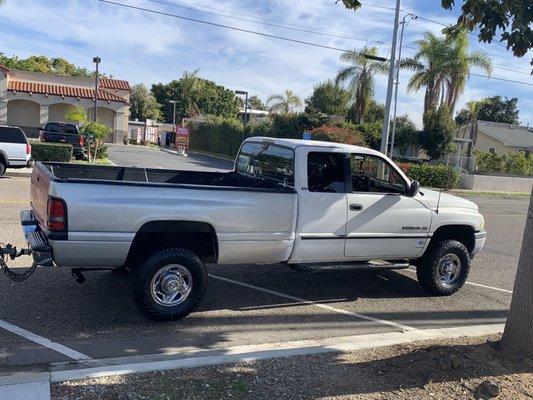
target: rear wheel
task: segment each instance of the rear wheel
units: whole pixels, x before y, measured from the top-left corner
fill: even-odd
[[[460,289],[465,283],[469,274],[470,264],[470,260],[468,251],[462,243],[454,240],[447,240],[440,243],[428,251],[417,264],[417,275],[419,283],[427,290],[431,293],[437,295],[451,295]]]
[[[196,309],[205,295],[207,288],[207,272],[205,266],[196,254],[184,249],[167,249],[154,254],[141,266],[134,269],[135,281],[135,298],[142,311],[149,317],[156,320],[175,320],[183,318]]]
[[[0,161],[0,176],[1,176],[5,173],[6,169],[6,165],[5,165],[3,160],[1,158]]]

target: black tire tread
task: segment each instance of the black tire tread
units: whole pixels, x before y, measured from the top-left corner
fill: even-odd
[[[469,273],[470,265],[470,261],[468,249],[461,243],[455,240],[445,240],[429,248],[417,264],[417,277],[420,284],[429,292],[435,295],[444,296],[451,295],[459,290],[465,283]],[[461,276],[458,282],[453,286],[448,288],[438,285],[436,277],[438,262],[442,257],[449,253],[455,253],[461,257]]]
[[[137,267],[133,271],[135,282],[135,299],[142,312],[151,319],[158,321],[163,321],[178,320],[184,318],[196,309],[201,303],[207,291],[207,271],[204,264],[196,254],[189,250],[178,248],[171,248],[159,251],[147,259],[142,266]],[[200,291],[197,294],[191,293],[190,297],[183,303],[177,306],[166,309],[159,307],[155,307],[151,300],[151,296],[144,291],[145,280],[150,272],[153,265],[167,258],[178,258],[191,260],[199,270],[198,272],[203,276],[200,282],[194,281],[194,285],[200,284],[200,288],[192,289]]]

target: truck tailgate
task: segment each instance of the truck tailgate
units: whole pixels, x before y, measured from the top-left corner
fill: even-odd
[[[39,163],[34,166],[31,177],[31,184],[30,188],[31,204],[36,218],[41,229],[46,230],[47,209],[48,203],[50,181],[50,177],[48,172],[44,166]]]

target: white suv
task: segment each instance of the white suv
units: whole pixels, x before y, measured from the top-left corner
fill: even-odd
[[[7,168],[23,168],[31,165],[31,147],[23,130],[18,127],[10,126],[4,126],[0,125],[0,176],[2,176]]]

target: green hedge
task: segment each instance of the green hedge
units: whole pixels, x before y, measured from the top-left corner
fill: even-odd
[[[533,155],[526,156],[525,152],[521,151],[514,154],[509,153],[501,155],[495,153],[476,151],[475,154],[478,171],[482,173],[502,173],[520,175],[533,175]]]
[[[69,144],[54,143],[50,143],[32,142],[32,158],[36,161],[47,161],[68,162],[72,159],[73,147]]]
[[[421,186],[437,188],[446,188],[444,187],[452,188],[457,187],[459,182],[459,173],[453,168],[445,165],[415,164],[410,164],[408,168],[402,167],[402,168],[410,178],[419,182]],[[449,180],[447,185],[448,178]]]

